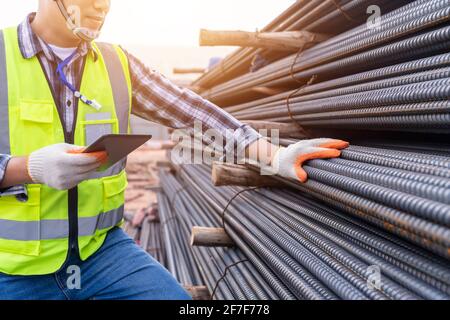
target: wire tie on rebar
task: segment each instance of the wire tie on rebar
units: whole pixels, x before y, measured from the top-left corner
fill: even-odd
[[[296,78],[294,72],[294,68],[298,60],[303,54],[306,47],[306,43],[303,43],[296,55],[290,67],[290,75],[293,80],[298,83],[303,83]],[[315,34],[313,37],[314,40],[315,36]]]
[[[309,86],[315,82],[317,78],[317,75],[313,75],[305,85],[303,81],[301,81],[295,77],[294,68],[297,63],[298,59],[302,56],[306,48],[306,43],[303,43],[296,55],[290,67],[290,77],[297,83],[301,84],[301,86],[290,94],[287,98],[286,104],[288,110],[288,114],[290,118],[299,128],[301,133],[308,137],[308,135],[306,131],[296,119],[295,119],[291,110],[290,101],[291,98],[299,93],[303,89]],[[312,40],[313,42],[316,40],[316,36],[314,33]]]
[[[342,14],[345,18],[351,22],[356,22],[356,20],[349,15],[336,0],[330,0]]]
[[[290,118],[299,128],[302,133],[306,136],[308,136],[308,134],[301,124],[295,119],[293,114],[291,108],[290,102],[291,98],[298,94],[301,90],[303,90],[314,83],[317,79],[317,75],[313,75],[308,81],[307,83],[301,86],[290,94],[287,98],[286,103],[288,114]]]
[[[225,215],[228,208],[230,206],[234,199],[235,199],[241,194],[247,191],[251,191],[263,188],[261,187],[251,187],[253,188],[244,189],[238,192],[230,199],[225,207],[222,212],[221,216],[222,222],[222,226],[225,231],[226,231],[225,224]]]
[[[215,285],[211,295],[210,300],[213,300],[215,294],[218,288],[220,281],[222,281],[226,276],[229,269],[239,264],[244,262],[248,262],[250,260],[246,259],[245,259],[238,261],[228,266],[224,269],[224,273],[222,275],[217,281]]]

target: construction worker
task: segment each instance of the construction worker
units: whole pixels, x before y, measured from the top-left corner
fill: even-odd
[[[101,173],[96,170],[107,157],[105,153],[87,155],[76,152],[106,133],[129,133],[129,113],[175,128],[188,128],[198,119],[205,127],[224,132],[228,129],[236,129],[235,141],[244,141],[239,147],[252,154],[259,149],[268,151],[266,155],[256,159],[277,169],[280,175],[305,181],[307,176],[300,166],[307,159],[337,157],[348,144],[342,141],[329,139],[309,140],[283,148],[270,144],[251,128],[241,123],[219,108],[189,90],[181,89],[156,72],[149,69],[135,57],[118,46],[94,41],[98,36],[110,8],[110,0],[39,0],[38,12],[30,14],[17,26],[0,31],[0,299],[189,299],[190,297],[170,274],[120,229],[123,217],[124,193],[127,183],[124,161]],[[228,143],[225,148],[235,147],[233,143]]]

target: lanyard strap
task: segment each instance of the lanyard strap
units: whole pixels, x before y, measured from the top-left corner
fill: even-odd
[[[64,69],[72,60],[75,56],[77,52],[76,49],[70,56],[63,61],[57,65],[57,74],[61,82],[72,91],[75,97],[78,98],[84,103],[92,107],[98,111],[103,107],[97,102],[98,101],[88,99],[80,92],[69,82],[68,81],[64,73]]]

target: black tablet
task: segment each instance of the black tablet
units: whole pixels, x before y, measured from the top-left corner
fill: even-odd
[[[108,160],[106,164],[102,165],[101,170],[105,170],[118,162],[123,159],[129,154],[144,144],[152,138],[152,135],[147,135],[109,134],[101,137],[85,149],[82,153],[89,153],[102,151],[106,151],[108,155]]]

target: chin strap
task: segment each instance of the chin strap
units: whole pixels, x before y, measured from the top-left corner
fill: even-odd
[[[62,1],[63,0],[54,0],[56,3],[61,13],[67,22],[67,23],[73,34],[79,38],[83,41],[91,42],[92,41],[99,37],[100,33],[100,31],[94,31],[88,28],[81,27],[76,25],[73,20],[70,16],[67,9],[64,5]]]

